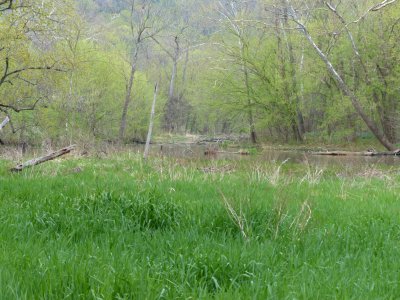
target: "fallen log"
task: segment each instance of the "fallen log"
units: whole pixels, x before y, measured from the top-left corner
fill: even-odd
[[[241,155],[245,156],[250,155],[250,152],[246,150],[241,150],[237,151],[217,151],[217,153],[224,154],[234,154]]]
[[[45,162],[50,161],[69,153],[73,150],[75,149],[76,145],[72,145],[64,148],[54,152],[42,157],[33,159],[26,162],[22,164],[20,164],[10,170],[13,172],[19,172],[26,168],[41,164]]]
[[[222,136],[220,137],[207,138],[201,139],[196,141],[197,144],[204,144],[213,143],[230,142],[236,142],[244,138],[240,136]]]
[[[241,150],[233,152],[234,151],[222,151],[215,149],[206,149],[204,153],[205,155],[209,155],[226,154],[234,154],[246,156],[246,155],[250,155],[250,152],[246,150]]]
[[[340,151],[332,151],[318,152],[314,152],[311,154],[315,155],[330,156],[400,156],[400,149],[397,150],[388,152],[382,152],[368,151],[360,152]]]
[[[374,156],[400,156],[400,149],[396,149],[398,150],[387,152],[375,152],[371,155]]]

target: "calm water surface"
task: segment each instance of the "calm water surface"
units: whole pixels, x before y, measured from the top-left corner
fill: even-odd
[[[272,161],[277,163],[287,161],[297,163],[308,163],[312,165],[316,165],[322,167],[327,167],[331,165],[347,167],[353,167],[373,165],[380,165],[400,167],[400,157],[390,156],[379,156],[375,157],[361,156],[326,156],[314,155],[309,151],[301,151],[265,150],[260,153],[253,155],[243,155],[235,154],[238,150],[237,148],[233,149],[223,149],[228,153],[220,153],[210,156],[203,154],[211,145],[183,144],[168,144],[162,145],[152,144],[150,155],[163,155],[167,157],[178,158],[201,159],[228,160],[236,161],[237,160],[244,160],[265,162]],[[133,146],[129,149],[139,152],[143,151],[144,146]]]

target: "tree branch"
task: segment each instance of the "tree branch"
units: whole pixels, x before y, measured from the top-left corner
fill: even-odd
[[[377,11],[387,6],[396,2],[397,0],[386,0],[381,3],[374,6],[371,10],[372,11]]]
[[[382,2],[373,6],[366,11],[360,18],[352,22],[353,23],[357,23],[366,18],[369,13],[371,12],[375,12],[380,10],[384,8],[389,5],[393,4],[398,1],[396,0],[386,0]]]
[[[348,26],[348,25],[343,17],[339,13],[336,8],[335,8],[328,2],[326,2],[327,7],[335,14],[340,21],[344,27],[347,33],[349,39],[352,45],[353,51],[358,59],[362,67],[365,74],[365,78],[368,84],[372,83],[371,82],[370,77],[369,79],[368,71],[361,56],[355,41],[353,35]]]
[[[0,79],[0,87],[6,80],[6,79],[13,75],[21,73],[26,71],[33,70],[50,70],[62,72],[66,71],[58,68],[54,68],[54,66],[34,67],[28,67],[22,68],[9,72],[9,58],[6,58],[6,60],[5,64],[6,64],[4,73],[3,75]]]
[[[35,109],[37,105],[41,99],[37,99],[32,106],[28,107],[19,108],[19,107],[13,105],[1,104],[0,102],[0,108],[6,109],[10,109],[17,113],[24,111],[30,111],[35,110]]]
[[[164,52],[173,59],[174,59],[174,55],[159,42],[156,38],[152,36],[151,38],[155,43],[159,45]]]
[[[3,0],[5,1],[1,1],[0,4],[0,12],[1,12],[11,9],[13,4],[14,0]],[[2,7],[3,5],[7,5],[6,4],[8,5],[6,7]]]

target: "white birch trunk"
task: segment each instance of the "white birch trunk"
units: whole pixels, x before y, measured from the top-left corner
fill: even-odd
[[[7,116],[4,120],[0,125],[0,131],[10,122],[10,118]]]

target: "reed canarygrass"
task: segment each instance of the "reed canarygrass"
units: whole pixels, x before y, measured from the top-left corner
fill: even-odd
[[[255,161],[174,160],[159,157],[144,162],[138,154],[128,153],[117,157],[59,160],[15,174],[7,172],[12,162],[0,161],[0,299],[294,299],[352,299],[394,299],[400,297],[399,258],[400,173],[398,168],[361,167],[354,170],[328,167],[322,172],[316,167],[293,163],[259,163]]]

